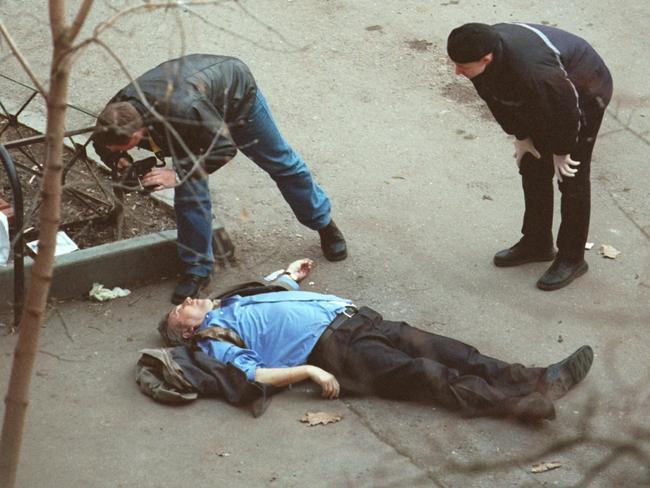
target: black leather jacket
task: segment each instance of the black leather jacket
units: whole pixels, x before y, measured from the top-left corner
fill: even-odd
[[[569,154],[575,146],[581,127],[588,122],[584,113],[593,111],[592,107],[599,104],[603,109],[611,98],[612,82],[607,66],[594,49],[584,40],[566,31],[544,25],[503,23],[494,25],[501,38],[501,45],[495,50],[493,60],[484,72],[471,80],[480,95],[485,101],[504,131],[521,139],[531,137],[539,149],[545,149],[557,154]]]
[[[193,166],[187,151],[201,159],[203,169],[209,173],[218,169],[235,156],[237,149],[229,134],[228,128],[245,124],[256,97],[257,89],[256,83],[248,67],[242,61],[231,57],[205,54],[193,54],[165,62],[143,74],[116,94],[109,103],[126,101],[134,105],[142,116],[149,133],[165,157],[172,156],[178,170],[187,171]],[[96,144],[96,151],[105,163],[111,165],[120,155]],[[166,119],[173,131],[153,115],[151,108]],[[138,146],[144,149],[153,150],[146,139]],[[136,85],[140,88],[144,99],[138,92]]]

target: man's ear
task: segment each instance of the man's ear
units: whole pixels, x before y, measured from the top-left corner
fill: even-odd
[[[491,52],[481,58],[481,60],[486,66],[492,62],[493,58],[493,53]]]
[[[184,339],[189,339],[193,334],[193,329],[185,329],[181,334],[181,335],[183,338]]]

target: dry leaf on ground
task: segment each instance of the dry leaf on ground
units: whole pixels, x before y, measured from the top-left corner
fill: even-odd
[[[531,468],[531,473],[540,473],[556,469],[563,465],[559,462],[553,461],[555,462],[542,462],[535,464]]]
[[[614,259],[620,254],[622,253],[612,246],[608,245],[601,245],[599,252],[602,255],[607,258]]]
[[[301,422],[306,423],[310,426],[313,426],[321,424],[324,425],[337,422],[342,419],[342,415],[330,412],[307,412],[300,420]]]

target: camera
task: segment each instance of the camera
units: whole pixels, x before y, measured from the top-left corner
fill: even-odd
[[[153,187],[149,186],[149,187],[142,185],[141,179],[155,167],[157,166],[157,159],[154,155],[140,160],[134,161],[132,163],[119,177],[119,183],[123,186],[125,191],[129,191],[138,190],[147,192],[151,192]]]

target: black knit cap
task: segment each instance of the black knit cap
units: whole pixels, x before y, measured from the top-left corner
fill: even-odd
[[[456,63],[460,64],[478,61],[484,56],[494,51],[498,46],[500,39],[499,34],[489,25],[481,23],[468,23],[452,30],[448,37],[447,46],[447,51],[450,58]]]

